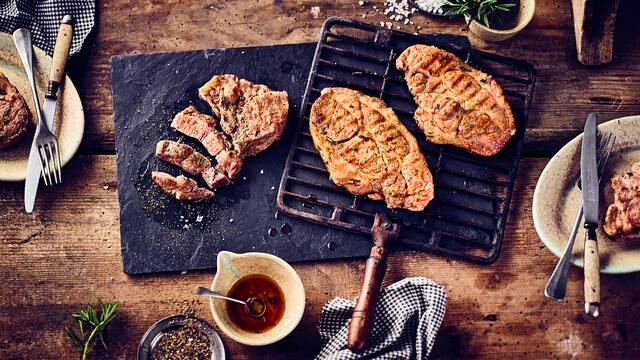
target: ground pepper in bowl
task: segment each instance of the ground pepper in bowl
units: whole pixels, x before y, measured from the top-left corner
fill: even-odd
[[[194,319],[186,319],[177,329],[169,331],[164,334],[153,348],[151,359],[154,360],[210,360],[212,357],[211,343],[205,332],[203,325]]]

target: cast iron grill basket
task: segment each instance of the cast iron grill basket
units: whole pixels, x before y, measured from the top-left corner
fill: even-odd
[[[300,127],[293,141],[283,173],[277,199],[278,208],[286,214],[334,228],[368,235],[376,212],[383,212],[393,221],[402,225],[398,243],[411,249],[434,252],[479,263],[492,263],[499,254],[519,160],[535,81],[534,68],[529,63],[456,45],[445,36],[424,37],[391,30],[351,20],[333,17],[327,20],[322,29],[301,107]],[[423,212],[387,209],[384,202],[353,195],[329,181],[329,175],[312,141],[308,125],[310,108],[324,87],[347,87],[384,100],[394,111],[418,141],[434,178],[435,197]],[[416,106],[404,80],[403,74],[395,68],[395,60],[403,50],[414,44],[434,45],[453,53],[474,67],[490,74],[501,84],[510,103],[517,122],[516,134],[500,153],[491,157],[476,156],[454,147],[429,143],[413,119]]]

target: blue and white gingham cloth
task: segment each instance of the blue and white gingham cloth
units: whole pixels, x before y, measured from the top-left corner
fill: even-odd
[[[52,56],[58,31],[62,18],[68,14],[74,17],[74,26],[72,44],[70,51],[71,55],[77,53],[94,26],[95,22],[96,5],[94,0],[0,0],[0,31],[10,33],[19,28],[28,28],[31,32],[33,43],[48,54]]]
[[[432,348],[440,325],[444,317],[446,305],[446,293],[442,287],[428,278],[414,277],[405,279],[389,286],[381,292],[376,309],[376,317],[368,347],[363,353],[354,353],[346,348],[346,340],[349,322],[355,305],[354,301],[340,298],[336,298],[328,302],[323,309],[320,322],[320,334],[323,347],[315,360],[392,359],[427,359]]]

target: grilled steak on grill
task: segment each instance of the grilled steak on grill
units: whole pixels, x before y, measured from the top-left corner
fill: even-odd
[[[436,47],[423,45],[415,45],[406,49],[396,61],[396,67],[405,73],[405,79],[418,107],[414,115],[416,121],[430,142],[441,144],[450,144],[464,149],[472,153],[484,156],[489,156],[498,153],[515,133],[515,119],[501,87],[491,76],[471,67],[452,54]]]
[[[200,97],[208,102],[216,116],[220,119],[221,129],[232,138],[234,148],[244,156],[252,156],[264,150],[281,137],[288,118],[288,96],[286,92],[270,90],[267,86],[252,83],[244,79],[240,79],[234,75],[217,75],[199,89]]]
[[[640,238],[640,162],[632,164],[631,172],[623,174],[615,174],[611,181],[611,186],[614,191],[614,203],[609,206],[605,217],[605,221],[603,226],[605,233],[614,239],[621,238],[634,239]]]
[[[162,140],[157,143],[156,152],[156,157],[162,160],[180,167],[191,175],[200,175],[203,179],[209,188],[214,189],[225,186],[230,183],[226,175],[216,170],[208,159],[190,146],[182,143],[168,140]]]
[[[4,74],[0,73],[0,149],[9,147],[21,140],[31,124],[31,114],[25,101],[15,86],[11,84]]]
[[[364,195],[375,200],[384,200],[389,208],[403,208],[415,211],[422,211],[434,196],[434,188],[431,174],[415,139],[400,122],[394,112],[382,100],[367,96],[357,91],[344,88],[324,88],[312,107],[310,118],[310,130],[314,143],[327,167],[332,181],[355,195]]]
[[[152,174],[152,181],[166,193],[174,197],[178,200],[187,200],[197,202],[207,200],[213,197],[214,193],[204,188],[199,187],[194,180],[181,175],[176,177],[163,172],[154,171]]]

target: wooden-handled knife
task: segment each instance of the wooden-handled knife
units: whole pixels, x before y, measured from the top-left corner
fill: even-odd
[[[43,108],[43,111],[46,123],[50,130],[53,130],[54,121],[57,101],[57,94],[65,73],[65,69],[72,42],[73,34],[73,19],[71,15],[65,15],[62,20],[58,33],[53,54],[53,59],[50,71],[49,80]]]
[[[583,198],[584,220],[584,226],[586,230],[586,237],[584,245],[584,288],[585,310],[590,316],[597,317],[599,313],[600,301],[600,273],[599,256],[596,233],[598,226],[599,192],[597,166],[596,138],[597,128],[597,117],[595,113],[590,113],[585,124],[581,153],[581,181]]]
[[[386,247],[389,242],[398,238],[400,228],[398,224],[391,223],[383,214],[377,212],[372,229],[372,236],[374,243],[365,266],[365,273],[362,287],[359,295],[349,324],[347,340],[347,347],[354,352],[361,352],[365,350],[374,324],[376,304],[381,285],[386,271],[387,248]]]

